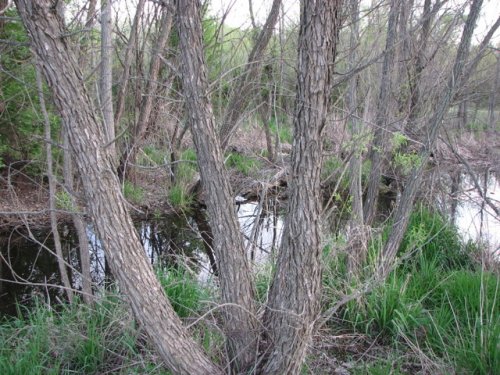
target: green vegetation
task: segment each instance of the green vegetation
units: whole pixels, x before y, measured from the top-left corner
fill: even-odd
[[[69,212],[73,212],[75,209],[71,197],[67,192],[63,190],[64,191],[57,191],[56,194],[55,198],[56,206],[57,209],[64,210]]]
[[[129,181],[125,181],[123,185],[123,192],[126,199],[136,204],[140,204],[143,202],[144,196],[144,190],[140,187],[135,185]]]
[[[194,197],[189,193],[189,188],[197,171],[197,159],[196,152],[192,149],[187,149],[182,152],[179,160],[177,161],[174,169],[175,177],[175,183],[169,188],[168,197],[170,204],[175,208],[179,210],[186,210],[190,208],[193,202]]]
[[[261,164],[259,160],[252,157],[241,154],[242,153],[230,152],[227,158],[226,164],[229,168],[233,168],[237,170],[246,176],[248,176],[257,171]]]
[[[395,132],[392,139],[393,153],[393,163],[396,168],[400,169],[404,176],[410,173],[412,169],[416,167],[420,164],[421,160],[420,156],[414,151],[406,152],[405,148],[408,144],[409,139],[406,136],[399,132]]]
[[[35,70],[32,61],[32,55],[29,45],[29,39],[24,28],[20,22],[3,22],[0,31],[0,39],[9,41],[12,46],[4,45],[0,54],[0,114],[0,167],[4,164],[2,156],[9,156],[12,160],[35,161],[40,161],[44,159],[44,147],[42,141],[44,132],[38,95],[35,82]],[[40,175],[44,169],[41,163],[29,163],[24,171],[33,175]],[[59,118],[52,113],[49,104],[49,120],[54,134],[58,134],[60,126]],[[6,12],[5,16],[14,18],[18,17],[16,10],[11,9]],[[55,155],[59,152],[58,148],[52,147]]]
[[[27,317],[20,316],[0,322],[0,373],[4,375],[73,374],[87,374],[120,373],[125,369],[127,374],[149,374],[168,375],[151,351],[147,341],[143,339],[130,313],[122,301],[112,296],[106,296],[91,307],[78,303],[71,306],[61,306],[56,310],[39,303],[30,312],[22,311]]]
[[[147,166],[159,166],[165,164],[166,152],[163,151],[150,144],[142,149],[142,154],[138,157],[138,161],[140,165]]]
[[[436,361],[446,363],[460,373],[491,374],[500,372],[500,278],[494,274],[475,267],[469,255],[464,252],[464,246],[455,228],[446,223],[441,216],[421,207],[413,213],[400,250],[400,257],[409,256],[383,283],[374,286],[369,293],[348,303],[344,308],[340,317],[345,328],[353,332],[364,334],[394,351],[404,348],[417,347]],[[326,272],[325,286],[330,290],[336,290],[341,286],[338,281],[345,270],[342,260],[328,263],[330,273]],[[363,368],[360,373],[399,373],[397,368],[390,364],[375,364]],[[379,239],[371,244],[372,260],[385,237],[384,233]],[[355,283],[343,287],[349,292],[358,288]]]
[[[181,210],[186,210],[192,205],[193,201],[193,196],[189,194],[185,186],[183,186],[180,184],[175,184],[169,189],[168,194],[168,199],[171,205],[175,208]]]
[[[176,313],[182,318],[190,317],[201,311],[202,305],[202,301],[210,299],[207,291],[200,286],[193,272],[183,266],[177,268],[162,268],[157,270],[157,276],[165,291]]]
[[[291,144],[293,140],[293,128],[287,124],[286,120],[282,120],[276,121],[276,119],[272,118],[269,125],[272,134],[276,135],[276,133],[279,137],[281,143],[287,143]]]

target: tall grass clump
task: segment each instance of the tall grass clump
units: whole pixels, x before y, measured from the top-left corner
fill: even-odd
[[[425,259],[429,260],[434,259],[446,269],[451,269],[474,268],[473,264],[472,257],[464,251],[465,247],[456,227],[452,225],[441,215],[424,206],[420,206],[412,212],[408,225],[408,228],[403,238],[400,248],[399,256],[415,249],[420,252]]]
[[[437,301],[433,311],[429,312],[433,321],[428,325],[429,333],[429,345],[435,352],[441,352],[450,358],[461,372],[475,374],[500,374],[500,280],[497,275],[491,273],[478,271],[460,270],[451,273],[436,291]]]
[[[4,375],[33,374],[88,374],[119,373],[126,368],[126,373],[149,374],[168,374],[154,356],[136,325],[131,314],[122,301],[113,296],[106,296],[100,301],[91,306],[78,302],[71,305],[60,305],[55,309],[38,302],[33,309],[18,317],[4,318],[0,325],[0,374]]]
[[[178,210],[185,210],[190,208],[195,198],[189,193],[189,187],[193,180],[197,170],[197,157],[195,151],[192,149],[186,149],[181,154],[178,162],[175,167],[175,183],[170,188],[168,192],[168,198],[171,205]]]
[[[371,289],[369,293],[346,304],[339,317],[343,320],[344,327],[356,333],[363,333],[396,350],[404,346],[423,350],[429,358],[435,358],[458,373],[477,374],[500,374],[500,279],[497,274],[484,271],[477,267],[464,249],[471,247],[464,245],[456,229],[452,227],[440,216],[427,209],[419,208],[413,214],[399,253],[405,259],[385,280]],[[371,242],[370,261],[375,261],[389,231],[385,231]],[[357,286],[348,285],[352,289]]]
[[[257,171],[261,164],[259,160],[249,156],[236,152],[231,152],[227,157],[226,165],[230,168],[234,168],[235,169],[246,176],[252,175],[250,174]]]
[[[203,302],[209,299],[209,292],[199,284],[195,276],[187,267],[181,266],[177,267],[161,268],[157,269],[157,276],[167,295],[176,313],[182,318],[193,316],[200,312],[202,307]]]

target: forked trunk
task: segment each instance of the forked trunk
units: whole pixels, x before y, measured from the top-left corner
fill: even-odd
[[[262,348],[266,356],[261,369],[263,374],[297,374],[305,356],[307,347],[311,340],[314,328],[314,323],[320,311],[321,279],[321,202],[320,181],[322,154],[322,141],[321,134],[330,105],[331,83],[337,41],[340,23],[339,16],[342,0],[305,1],[301,1],[301,17],[299,35],[298,68],[298,87],[295,101],[294,134],[291,171],[289,205],[275,273],[270,290],[269,299],[264,318],[266,343],[271,346]]]

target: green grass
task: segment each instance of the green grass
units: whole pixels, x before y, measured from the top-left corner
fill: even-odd
[[[165,161],[167,157],[167,153],[164,151],[159,149],[152,145],[148,145],[143,148],[141,153],[138,158],[138,164],[144,166],[156,166],[165,164]]]
[[[500,374],[500,279],[498,275],[483,271],[474,264],[466,250],[477,247],[464,245],[457,231],[440,216],[427,209],[418,208],[413,214],[398,255],[411,254],[383,283],[374,287],[368,294],[349,302],[338,315],[344,328],[352,332],[365,334],[396,352],[411,343],[439,363],[444,363],[458,373],[475,374]],[[326,290],[345,290],[347,294],[357,287],[346,282],[345,259],[339,258],[326,264],[324,283]],[[377,363],[362,368],[360,373],[399,373],[397,368]],[[370,261],[375,263],[376,255],[387,237],[386,230],[371,243]],[[366,266],[369,274],[371,266]]]
[[[154,357],[150,347],[140,338],[140,334],[133,319],[125,305],[115,297],[107,296],[91,307],[78,302],[72,305],[58,306],[56,311],[38,302],[32,310],[16,318],[4,319],[0,324],[0,371],[1,375],[76,374],[86,374],[117,373],[122,367],[128,374],[169,374],[162,367],[160,362]]]
[[[169,189],[167,194],[169,202],[175,209],[183,211],[188,210],[194,202],[194,197],[189,192],[189,188],[197,171],[197,159],[196,152],[192,149],[186,149],[181,154],[175,169],[175,182]]]
[[[227,157],[226,165],[230,168],[234,168],[246,176],[248,176],[257,171],[261,164],[259,160],[249,156],[244,155],[240,153],[231,152]]]
[[[143,202],[144,198],[144,190],[140,187],[135,185],[129,181],[125,181],[123,187],[123,191],[125,198],[135,204],[140,204]]]
[[[174,309],[179,316],[183,318],[195,315],[202,309],[202,301],[207,300],[209,296],[208,292],[200,286],[194,274],[184,267],[172,268],[161,268],[157,270],[157,276],[165,291]]]
[[[281,143],[287,143],[291,144],[293,140],[293,129],[291,126],[287,125],[286,121],[280,121],[279,125],[274,118],[273,118],[271,121],[269,126],[272,134],[275,135],[277,134]]]
[[[188,210],[194,201],[193,196],[187,191],[188,187],[181,184],[177,183],[170,188],[168,192],[168,199],[170,203],[175,209],[183,211]]]

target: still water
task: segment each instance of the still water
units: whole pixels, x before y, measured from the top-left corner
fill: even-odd
[[[50,229],[27,230],[24,226],[0,235],[0,316],[16,314],[16,301],[28,308],[37,297],[43,297],[46,302],[57,304],[64,296],[61,289],[57,287],[60,283],[57,259],[48,251],[54,247]],[[136,228],[147,255],[152,265],[173,267],[181,263],[186,264],[198,273],[200,281],[208,281],[213,275],[208,258],[203,249],[203,243],[194,221],[185,216],[172,216],[165,219],[136,222]],[[237,212],[249,257],[257,264],[262,263],[278,244],[281,235],[282,219],[277,215],[264,209],[256,203],[251,202],[237,205]],[[63,251],[69,264],[68,268],[73,285],[78,290],[81,286],[81,277],[76,270],[80,269],[77,237],[72,228],[64,225],[60,227]],[[90,247],[92,280],[97,288],[103,286],[110,273],[107,267],[103,249],[91,226],[87,226],[87,231]]]
[[[47,249],[54,249],[50,230],[34,230],[30,233],[26,228],[18,228],[0,235],[0,314],[16,314],[16,300],[24,306],[30,306],[35,297],[39,296],[51,303],[55,303],[64,298],[59,286],[58,264],[55,258]],[[180,263],[187,264],[197,272],[200,281],[209,281],[213,276],[208,258],[203,249],[203,243],[194,221],[184,216],[174,216],[161,220],[139,221],[136,226],[146,253],[152,264],[162,266],[174,266]],[[237,211],[240,224],[249,258],[257,266],[266,262],[279,245],[283,224],[277,205],[270,204],[265,207],[255,202],[243,202],[237,197]],[[500,221],[491,208],[485,204],[470,182],[463,178],[460,190],[456,196],[455,222],[465,239],[482,240],[486,242],[492,252],[500,259]],[[96,287],[103,286],[109,273],[102,248],[90,225],[86,230],[91,248],[91,275]],[[79,269],[78,241],[72,228],[61,226],[63,250],[70,265],[69,270],[75,288],[79,288],[81,284],[78,272],[73,271]],[[487,195],[496,205],[499,201],[500,185],[498,179],[490,176],[485,184]]]

